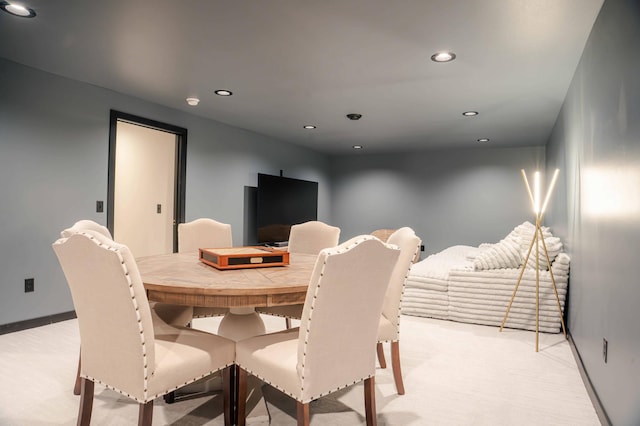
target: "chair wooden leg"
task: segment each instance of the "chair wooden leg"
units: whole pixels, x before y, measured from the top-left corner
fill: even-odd
[[[247,388],[247,372],[241,368],[238,368],[237,372],[238,376],[237,403],[237,426],[245,426],[246,418],[246,410]]]
[[[81,394],[79,411],[77,423],[78,426],[88,426],[90,423],[92,411],[93,398],[94,394],[94,382],[85,378],[81,378],[81,389],[80,396]]]
[[[404,395],[405,393],[401,369],[400,358],[399,341],[391,342],[391,348],[392,366],[394,378],[398,395]]]
[[[297,426],[309,426],[310,420],[309,403],[304,403],[297,401]]]
[[[382,342],[378,342],[376,347],[378,360],[381,368],[384,369],[386,368],[386,362],[384,354]]]
[[[225,426],[232,426],[233,419],[232,416],[231,388],[231,370],[236,367],[232,365],[232,366],[225,368],[222,372],[223,400],[223,404],[224,422]]]
[[[143,404],[139,404],[138,426],[152,426],[153,408],[153,400]]]
[[[78,360],[78,364],[77,373],[76,377],[73,391],[74,395],[80,395],[81,391],[81,379],[80,375],[81,369],[81,355],[79,354]]]
[[[370,379],[365,379],[364,384],[364,394],[365,404],[366,422],[367,426],[377,426],[377,420],[375,400],[375,377],[368,378]]]

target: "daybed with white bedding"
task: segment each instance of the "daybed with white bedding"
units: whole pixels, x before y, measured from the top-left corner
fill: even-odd
[[[522,264],[529,248],[535,228],[531,223],[525,221],[497,244],[483,244],[477,247],[459,245],[448,248],[413,265],[407,279],[402,305],[402,314],[489,325],[500,326],[522,268]],[[536,279],[534,246],[510,311],[505,327],[535,330]],[[561,331],[560,315],[545,257],[540,243],[539,274],[539,331],[555,333]],[[563,311],[567,291],[569,268],[569,256],[561,252],[562,246],[558,238],[553,236],[547,228],[543,228],[543,234],[547,247],[561,307]]]

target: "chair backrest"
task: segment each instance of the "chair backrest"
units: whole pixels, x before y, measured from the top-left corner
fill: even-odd
[[[391,274],[400,253],[398,249],[384,243],[372,236],[367,235],[354,238],[336,247],[322,250],[319,255],[312,274],[302,314],[298,344],[298,362],[297,367],[301,382],[303,402],[307,402],[327,393],[375,375],[375,360],[378,326],[384,297]]]
[[[402,295],[407,277],[412,264],[413,264],[421,244],[421,240],[410,227],[404,227],[397,230],[387,238],[387,243],[397,246],[401,252],[392,274],[383,305],[383,314],[395,327],[396,334],[395,339],[398,337]]]
[[[66,229],[61,232],[61,237],[67,238],[76,233],[82,232],[87,230],[97,232],[112,240],[114,240],[109,230],[105,227],[91,220],[84,219],[78,221],[71,227]]]
[[[384,242],[388,242],[389,237],[395,232],[399,229],[390,229],[384,228],[386,229],[378,229],[370,233],[372,235],[378,238],[382,241]],[[417,250],[414,257],[413,262],[414,263],[418,262],[420,259],[420,250]]]
[[[292,253],[297,253],[318,254],[322,249],[334,247],[338,245],[340,233],[340,228],[329,225],[319,221],[310,221],[300,224],[292,225],[288,245],[288,251]]]
[[[200,218],[187,223],[182,223],[178,225],[178,252],[182,253],[189,252],[197,252],[199,248],[221,248],[232,247],[232,232],[231,225],[219,222],[209,218]]]
[[[379,239],[384,242],[387,242],[388,238],[397,230],[395,229],[384,228],[382,229],[378,229],[372,232],[371,233],[371,234]]]
[[[117,243],[98,232],[92,231],[82,231],[54,242],[53,246],[69,286],[78,320],[81,340],[81,376],[97,380],[136,398],[145,398],[147,377],[151,377],[155,368],[154,333],[150,308],[135,260],[127,247]]]

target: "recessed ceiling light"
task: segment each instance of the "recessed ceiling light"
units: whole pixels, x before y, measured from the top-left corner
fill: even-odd
[[[363,149],[363,146],[361,145],[353,145],[353,149],[357,150],[362,149]]]
[[[306,129],[316,129],[316,126],[314,125],[304,125],[303,128]]]
[[[36,16],[35,10],[26,7],[19,4],[10,3],[3,0],[0,4],[0,9],[6,12],[15,16],[28,18],[32,18]]]
[[[488,138],[480,138],[476,140],[478,141],[476,142],[488,142],[491,140]]]
[[[228,90],[220,89],[221,90],[216,90],[214,93],[220,96],[230,96],[233,94],[232,92]]]
[[[449,62],[455,59],[456,57],[455,53],[451,52],[438,52],[431,56],[431,60],[435,62]]]
[[[196,106],[199,104],[200,100],[200,99],[193,97],[185,98],[188,105],[192,106]]]
[[[467,111],[462,113],[463,116],[475,116],[479,114],[479,112],[475,111]]]

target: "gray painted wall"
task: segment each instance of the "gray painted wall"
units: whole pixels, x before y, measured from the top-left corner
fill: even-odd
[[[109,112],[113,109],[183,127],[188,128],[186,203],[186,219],[191,220],[205,215],[232,224],[234,244],[244,244],[246,187],[256,186],[258,172],[276,174],[282,169],[287,176],[319,181],[319,219],[329,221],[329,198],[328,158],[320,154],[253,133],[147,102],[108,90],[56,76],[0,59],[0,212],[0,325],[73,310],[70,293],[51,247],[61,230],[84,217],[106,225],[106,214],[95,213],[96,200],[106,200],[107,188]],[[35,278],[35,293],[24,293],[24,278]]]
[[[426,249],[422,257],[439,251],[449,246],[459,244],[476,246],[484,242],[497,242],[516,226],[526,220],[535,221],[520,172],[523,167],[528,173],[544,166],[545,147],[510,148],[494,149],[485,146],[477,149],[404,153],[389,155],[351,155],[332,159],[331,175],[333,180],[332,219],[342,229],[341,240],[380,228],[412,227],[422,239]]]
[[[544,163],[544,148],[491,149],[486,147],[458,152],[442,151],[377,156],[355,155],[331,158],[263,136],[79,82],[59,77],[0,59],[0,177],[4,183],[0,190],[0,292],[0,324],[65,312],[73,309],[67,288],[50,246],[63,228],[84,217],[106,224],[106,215],[95,213],[95,200],[106,200],[107,180],[109,110],[114,109],[188,128],[186,220],[207,216],[232,224],[235,245],[250,243],[246,206],[250,201],[251,187],[257,184],[257,172],[277,174],[282,168],[287,176],[319,181],[319,218],[342,228],[341,240],[382,227],[412,226],[424,240],[428,254],[454,244],[476,244],[499,239],[517,224],[531,218],[519,171],[521,167],[531,170]],[[36,278],[36,292],[23,293],[23,281],[29,277]]]
[[[640,425],[640,268],[640,149],[640,6],[639,1],[607,0],[604,5],[595,24],[548,146],[548,169],[559,167],[563,172],[555,203],[559,208],[548,219],[565,237],[572,258],[568,315],[568,326],[593,385],[613,425]],[[602,338],[609,341],[607,364],[602,357]]]

